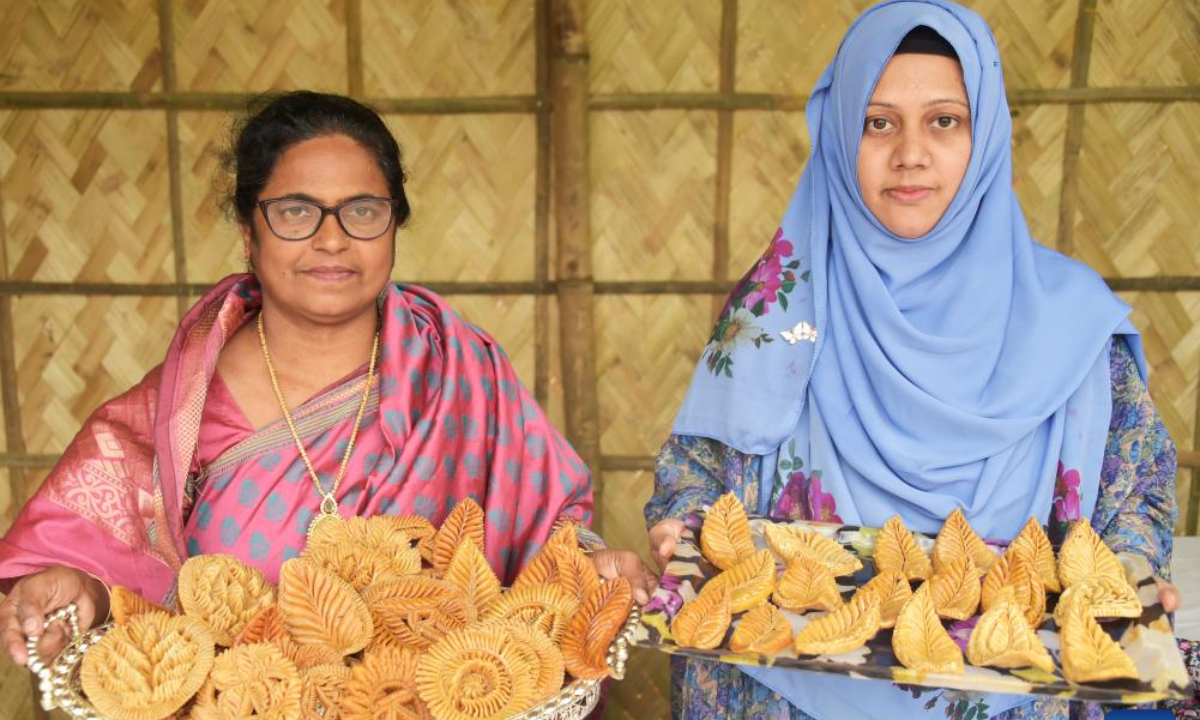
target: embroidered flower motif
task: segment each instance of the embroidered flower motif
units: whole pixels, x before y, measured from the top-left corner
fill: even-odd
[[[776,504],[774,515],[797,519],[840,523],[844,522],[836,513],[836,502],[830,493],[823,492],[820,480],[821,475],[819,471],[815,471],[808,475],[801,471],[792,472]]]
[[[1079,488],[1081,478],[1078,470],[1066,470],[1063,464],[1059,461],[1058,466],[1054,492],[1052,521],[1050,525],[1051,541],[1060,541],[1064,539],[1072,521],[1080,519],[1081,511]]]

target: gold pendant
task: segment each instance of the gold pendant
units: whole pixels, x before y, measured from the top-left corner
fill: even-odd
[[[325,496],[322,501],[319,513],[313,519],[307,529],[307,540],[311,541],[318,528],[330,521],[343,521],[343,519],[337,511],[337,505],[335,500],[329,496]]]

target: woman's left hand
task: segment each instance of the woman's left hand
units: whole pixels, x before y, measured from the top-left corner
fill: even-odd
[[[598,574],[605,579],[626,578],[632,590],[634,600],[640,605],[646,605],[658,584],[657,575],[651,571],[636,553],[626,550],[604,549],[593,552],[591,557]]]
[[[1166,612],[1175,612],[1182,606],[1182,600],[1180,592],[1172,583],[1162,580],[1157,580],[1160,602]]]

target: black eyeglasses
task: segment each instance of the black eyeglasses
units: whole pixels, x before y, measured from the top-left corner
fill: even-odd
[[[308,239],[315,235],[327,215],[334,215],[343,231],[352,238],[363,240],[373,240],[385,234],[391,225],[397,201],[393,199],[373,197],[358,198],[332,207],[327,207],[311,201],[297,198],[286,197],[259,201],[258,206],[272,232],[281,239],[289,241],[299,241]]]

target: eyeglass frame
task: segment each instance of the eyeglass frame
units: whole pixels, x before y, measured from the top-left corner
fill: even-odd
[[[269,230],[279,239],[285,242],[299,242],[311,239],[319,232],[327,216],[333,215],[342,231],[351,238],[364,241],[370,241],[375,240],[387,234],[389,228],[393,227],[395,219],[395,213],[400,201],[394,198],[388,198],[372,196],[357,197],[334,206],[325,206],[309,198],[290,196],[258,200],[256,205],[260,211]],[[321,211],[320,217],[309,234],[299,238],[287,238],[282,236],[274,229],[267,211],[270,205],[284,201],[303,202],[315,207]],[[348,206],[365,200],[386,201],[390,208],[391,216],[385,228],[379,234],[369,237],[361,237],[349,231],[339,214],[342,209]]]

